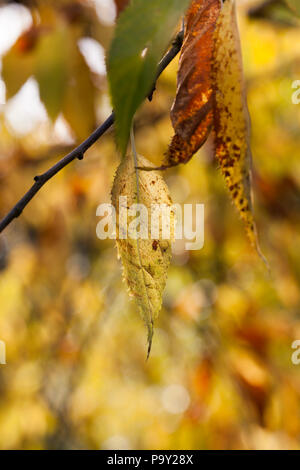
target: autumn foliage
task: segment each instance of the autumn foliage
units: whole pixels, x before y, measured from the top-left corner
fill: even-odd
[[[0,23],[14,30],[16,39],[4,47],[0,30],[1,77],[0,98],[7,96],[0,106],[0,210],[2,218],[45,171],[91,134],[114,111],[115,124],[104,136],[46,184],[15,221],[0,234],[0,347],[6,343],[6,364],[0,364],[0,449],[299,449],[300,421],[299,339],[300,335],[300,252],[299,107],[290,100],[300,76],[299,48],[300,28],[298,1],[135,0],[111,3],[68,0],[54,1],[2,2],[0,9]],[[117,226],[117,240],[99,240],[96,235],[98,204],[112,202],[118,216],[120,197],[126,196],[128,205],[142,203],[148,208],[154,203],[205,204],[205,243],[200,251],[187,251],[181,240],[148,239],[122,238]],[[184,19],[184,39],[178,62],[174,55],[163,71],[158,66],[178,40]],[[261,244],[270,264],[270,276],[257,254],[256,223]],[[146,99],[156,84],[151,103]],[[130,225],[133,215],[124,207]]]

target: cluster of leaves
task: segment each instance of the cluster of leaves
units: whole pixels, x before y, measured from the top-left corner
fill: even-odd
[[[155,82],[157,63],[170,42],[170,36],[186,9],[184,39],[179,66],[177,94],[171,111],[171,118],[175,133],[166,155],[161,169],[188,162],[205,142],[213,129],[215,153],[218,160],[234,203],[245,225],[250,242],[260,255],[252,207],[251,174],[250,122],[248,113],[243,73],[235,0],[227,0],[224,4],[218,0],[167,0],[162,4],[158,1],[115,1],[118,22],[107,60],[109,85],[116,119],[116,138],[123,160],[126,153],[130,130],[135,113]],[[33,74],[38,82],[41,99],[45,104],[49,117],[54,121],[61,112],[79,136],[84,136],[95,124],[94,89],[90,73],[78,48],[78,41],[82,34],[82,29],[77,23],[85,11],[79,1],[73,4],[63,3],[60,8],[60,15],[53,15],[53,5],[49,2],[38,4],[34,25],[18,41],[4,59],[3,75],[6,82],[8,98],[14,95],[28,78]],[[150,260],[151,254],[137,243],[132,258],[121,255],[130,292],[137,298],[142,315],[148,329],[149,351],[152,340],[154,319],[159,313],[168,264],[159,259]],[[128,172],[122,178],[136,178],[136,184],[125,185],[126,195],[138,203],[149,198],[144,193],[145,185],[139,184],[141,167],[136,172],[133,165],[124,165],[121,161],[120,170]],[[152,302],[154,287],[146,281],[151,263],[153,273],[159,270],[162,279],[154,281],[159,299]],[[22,73],[10,80],[20,55],[23,61]],[[123,187],[116,183],[114,189],[114,205],[122,193]],[[138,276],[126,265],[131,264],[136,257],[139,262],[134,266],[141,271]],[[286,5],[296,14],[298,7],[290,0]],[[152,174],[142,176],[150,184]],[[118,240],[120,252],[124,251],[124,244]],[[150,170],[146,165],[141,170]],[[85,126],[81,125],[83,115]],[[66,29],[66,21],[71,26]]]
[[[163,169],[188,162],[204,143],[213,127],[215,139],[215,152],[233,200],[245,224],[248,236],[253,246],[259,251],[254,220],[252,210],[250,128],[243,76],[239,34],[237,24],[235,0],[227,0],[222,7],[219,0],[166,1],[162,4],[158,1],[146,2],[142,0],[133,0],[120,16],[110,50],[108,61],[108,71],[113,104],[116,116],[116,136],[118,145],[123,156],[126,152],[132,120],[137,109],[151,88],[155,78],[155,66],[170,40],[168,33],[174,29],[182,13],[189,4],[185,19],[185,32],[179,67],[177,92],[171,115],[175,133],[165,158]],[[151,315],[144,310],[143,317],[146,321],[149,333],[148,338],[151,345],[153,319],[158,315],[156,304]],[[139,253],[139,269],[147,273],[149,258],[145,253]],[[150,305],[146,281],[143,290],[145,294],[144,305]],[[130,287],[135,282],[126,276]],[[129,177],[135,173],[133,165]],[[152,175],[147,175],[149,182]],[[148,19],[146,25],[143,17]],[[138,196],[135,188],[135,199]]]
[[[34,77],[39,85],[40,97],[46,108],[49,118],[54,122],[61,112],[70,126],[75,136],[81,140],[87,137],[95,127],[96,119],[95,101],[97,85],[87,64],[78,46],[79,40],[86,35],[86,31],[95,29],[95,14],[92,8],[84,8],[80,2],[71,2],[64,1],[58,3],[48,1],[44,2],[34,2],[32,20],[32,25],[17,41],[3,58],[2,75],[6,85],[6,96],[8,100],[15,95],[30,77]]]

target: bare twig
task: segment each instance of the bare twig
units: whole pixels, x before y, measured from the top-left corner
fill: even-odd
[[[86,140],[64,157],[48,170],[42,174],[34,177],[34,184],[0,222],[0,233],[16,218],[20,216],[24,209],[42,187],[49,180],[70,163],[77,158],[79,160],[83,159],[85,152],[114,124],[114,113],[112,113],[101,126],[96,129]],[[161,74],[170,63],[176,56],[181,49],[183,38],[183,32],[180,31],[173,42],[172,46],[162,59],[158,65],[155,83]],[[151,101],[155,88],[155,84],[148,97],[150,101]]]

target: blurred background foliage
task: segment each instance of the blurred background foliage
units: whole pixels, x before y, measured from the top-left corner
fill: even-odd
[[[89,151],[83,161],[73,163],[48,184],[0,238],[0,339],[7,343],[7,365],[0,365],[0,449],[21,449],[300,449],[300,367],[291,363],[292,342],[300,337],[300,105],[292,105],[292,82],[300,80],[299,23],[274,7],[271,15],[258,13],[262,1],[239,0],[238,4],[249,105],[252,119],[255,209],[261,244],[271,266],[270,277],[250,248],[215,161],[211,141],[186,165],[164,172],[175,203],[205,203],[205,247],[200,251],[186,252],[180,243],[176,244],[164,298],[164,305],[156,330],[150,360],[146,362],[146,333],[134,305],[128,298],[114,241],[99,241],[96,236],[96,207],[103,202],[109,202],[113,177],[119,161],[111,131]],[[110,113],[104,58],[114,30],[115,8],[112,0],[70,1],[29,1],[0,3],[0,51],[2,58],[2,80],[0,84],[0,155],[0,214],[4,214],[31,185],[33,176],[42,172],[81,140]],[[160,163],[172,135],[169,112],[175,92],[177,64],[175,60],[161,77],[152,103],[145,103],[137,114],[137,150],[154,162]]]

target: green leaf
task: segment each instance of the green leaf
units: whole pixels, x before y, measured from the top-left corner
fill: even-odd
[[[299,0],[285,0],[290,9],[299,16],[300,16],[300,4]]]
[[[126,153],[132,119],[137,109],[149,91],[155,79],[157,64],[165,51],[172,36],[173,32],[186,8],[187,8],[191,0],[132,0],[130,4],[120,16],[118,21],[114,38],[111,45],[107,63],[112,102],[116,117],[116,133],[117,143],[123,155]]]

